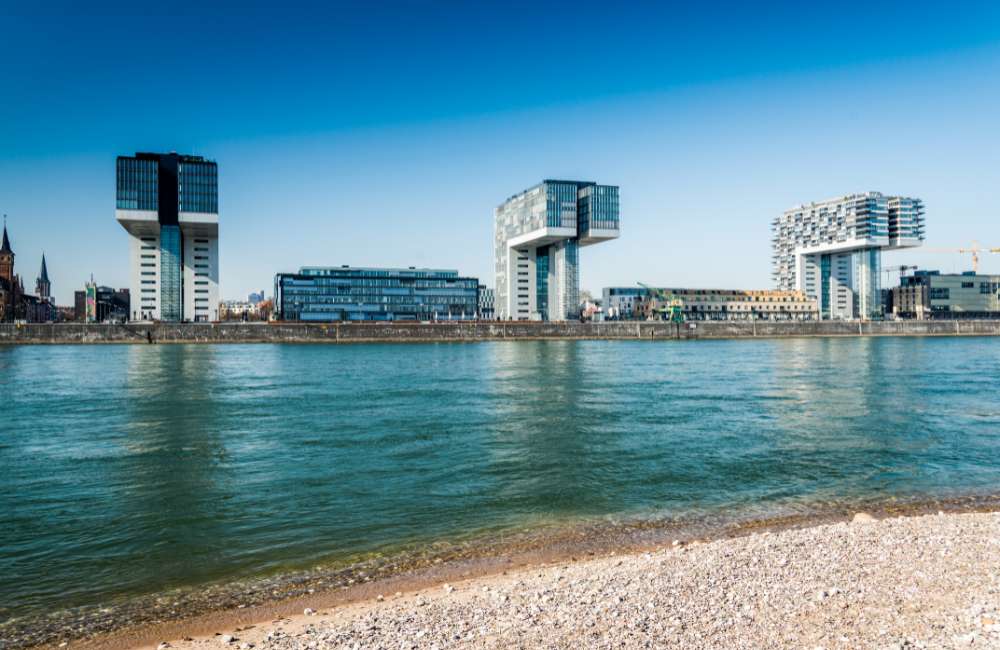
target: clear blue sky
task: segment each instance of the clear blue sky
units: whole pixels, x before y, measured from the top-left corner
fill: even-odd
[[[667,3],[417,2],[295,3],[169,3],[104,3],[0,2],[0,212],[7,213],[18,269],[32,289],[44,249],[57,300],[66,305],[92,272],[101,284],[127,285],[127,240],[114,218],[114,157],[139,151],[177,151],[215,158],[220,168],[222,296],[233,299],[263,287],[270,296],[274,272],[306,265],[412,265],[454,268],[492,284],[492,209],[508,196],[546,177],[576,178],[621,185],[622,238],[583,250],[581,288],[649,284],[757,288],[771,286],[769,224],[775,215],[797,203],[865,190],[921,196],[927,204],[927,248],[1000,243],[1000,2]],[[959,255],[910,252],[886,255],[885,264],[911,263],[952,272],[969,266]],[[1000,254],[984,259],[982,269],[1000,273]]]

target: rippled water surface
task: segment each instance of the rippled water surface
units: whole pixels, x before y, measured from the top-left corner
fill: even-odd
[[[1000,493],[1000,341],[984,337],[668,342],[574,341],[455,344],[0,347],[0,618],[105,602],[169,589],[296,569],[445,540],[495,536],[533,526],[618,519],[656,519],[807,512],[820,504]]]

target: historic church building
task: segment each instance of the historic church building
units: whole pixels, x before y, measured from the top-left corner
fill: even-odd
[[[0,256],[0,322],[10,322],[16,320],[25,320],[29,322],[44,322],[52,320],[55,315],[55,309],[51,299],[51,286],[48,277],[45,259],[43,254],[40,274],[36,284],[37,295],[25,294],[23,283],[20,277],[14,273],[14,265],[15,255],[11,247],[6,226],[4,223]]]

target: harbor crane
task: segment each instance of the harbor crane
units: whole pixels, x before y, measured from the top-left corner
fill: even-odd
[[[963,254],[970,253],[972,257],[972,262],[973,272],[978,274],[979,258],[979,253],[1000,253],[1000,247],[981,247],[978,242],[974,241],[970,247],[958,248],[941,248],[925,249],[921,252],[936,253],[958,253]]]

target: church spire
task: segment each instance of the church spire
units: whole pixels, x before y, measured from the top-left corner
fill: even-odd
[[[4,218],[2,245],[0,247],[0,253],[8,253],[12,254],[13,252],[10,246],[9,240],[7,232],[6,221],[6,215],[5,213]]]
[[[42,282],[49,283],[49,278],[48,278],[46,262],[44,252],[42,256],[40,275],[39,276],[39,281]]]

